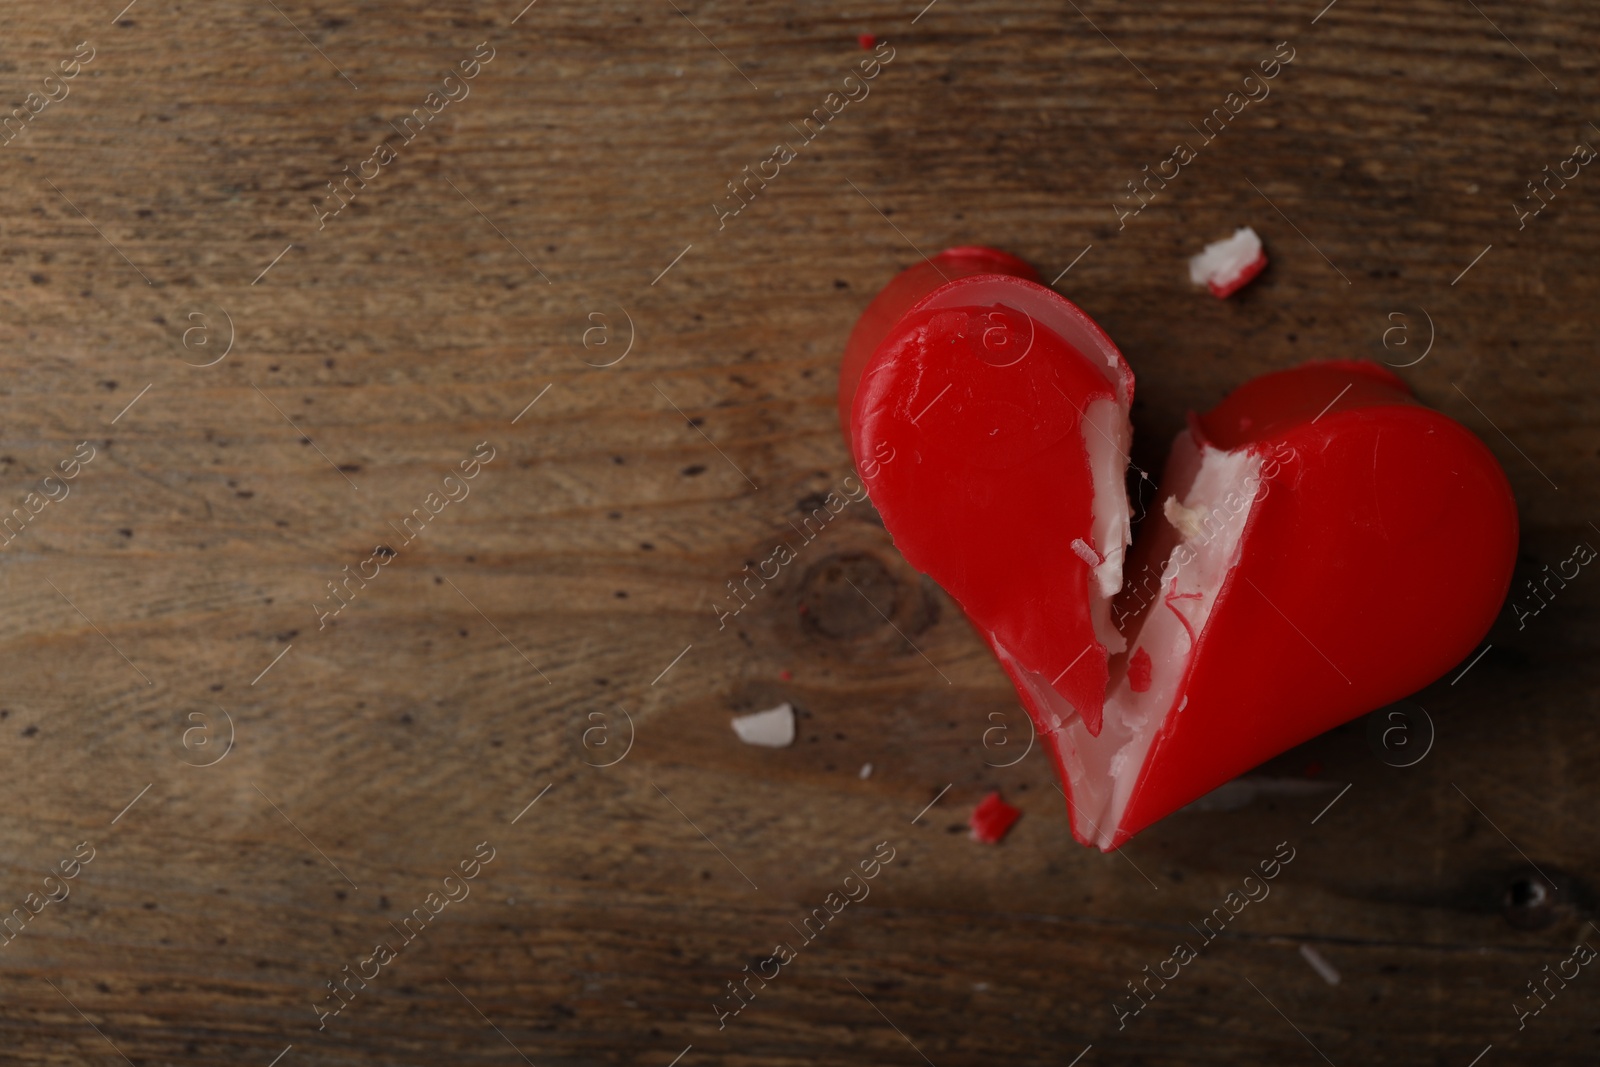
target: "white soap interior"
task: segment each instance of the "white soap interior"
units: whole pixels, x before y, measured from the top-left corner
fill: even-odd
[[[1093,624],[1097,638],[1113,655],[1126,648],[1122,636],[1111,619],[1112,602],[1121,587],[1126,550],[1131,541],[1131,515],[1125,480],[1133,428],[1117,399],[1103,398],[1089,403],[1080,424],[1094,488],[1092,524],[1093,548],[1102,561],[1092,567],[1089,591]]]
[[[1170,715],[1182,714],[1177,695],[1221,587],[1238,560],[1242,535],[1260,489],[1261,457],[1246,450],[1229,452],[1198,443],[1187,431],[1179,435],[1169,461],[1164,491],[1170,494],[1161,518],[1146,521],[1170,523],[1181,535],[1159,574],[1133,576],[1149,605],[1130,617],[1125,637],[1111,621],[1111,597],[1122,587],[1123,552],[1128,540],[1128,502],[1122,476],[1127,439],[1107,434],[1121,451],[1115,452],[1101,439],[1099,453],[1091,440],[1110,428],[1104,416],[1085,419],[1085,440],[1096,475],[1096,547],[1107,560],[1090,585],[1096,632],[1113,655],[1100,736],[1092,736],[1075,708],[1040,673],[1023,670],[1004,649],[999,650],[1045,713],[1044,734],[1057,747],[1072,786],[1075,827],[1082,837],[1107,848],[1125,811],[1152,742]],[[1128,660],[1141,648],[1151,657],[1151,683],[1144,692],[1134,692],[1128,680]],[[1101,464],[1109,465],[1106,453],[1116,460],[1115,500],[1109,499],[1109,480],[1102,485]],[[1115,572],[1111,572],[1112,554],[1100,546],[1115,544]]]

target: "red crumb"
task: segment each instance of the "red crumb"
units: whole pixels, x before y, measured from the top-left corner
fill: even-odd
[[[793,676],[790,670],[785,669],[780,671],[779,676],[782,681],[791,681]]]
[[[984,797],[968,819],[973,839],[986,843],[998,843],[1021,815],[1021,811],[1003,801],[997,790]]]
[[[1208,283],[1208,290],[1219,299],[1226,298],[1242,288],[1260,274],[1268,263],[1264,248],[1252,262],[1247,265],[1237,274],[1222,284],[1216,281]]]
[[[862,50],[870,50],[875,47],[877,40],[876,35],[863,33],[858,36],[858,41]]]
[[[1143,693],[1149,690],[1152,679],[1153,664],[1150,654],[1141,646],[1134,653],[1129,662],[1127,675],[1131,689],[1136,693]]]
[[[798,607],[798,613],[803,616],[808,614],[809,609],[807,604],[801,603]]]
[[[1321,761],[1313,761],[1305,767],[1303,774],[1305,778],[1315,778],[1320,777],[1324,769]]]

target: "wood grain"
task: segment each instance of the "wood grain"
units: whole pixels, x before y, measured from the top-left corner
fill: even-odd
[[[96,856],[0,953],[0,1061],[22,1064],[673,1064],[921,1063],[1400,1064],[1593,1063],[1600,979],[1585,972],[1518,1030],[1526,987],[1597,930],[1596,578],[1586,574],[1521,630],[1508,610],[1480,663],[1418,695],[1438,729],[1427,759],[1401,770],[1376,759],[1358,721],[1283,757],[1260,773],[1293,777],[1318,764],[1326,792],[1169,818],[1111,857],[1077,847],[1039,754],[1006,768],[1027,738],[1008,685],[954,605],[902,561],[867,503],[848,507],[724,630],[713,607],[747,561],[761,559],[850,471],[832,414],[836,359],[855,316],[893,272],[949,244],[987,242],[1030,258],[1106,327],[1139,373],[1135,461],[1155,470],[1182,418],[1253,374],[1320,356],[1413,361],[1434,324],[1432,351],[1403,373],[1423,398],[1478,431],[1506,466],[1524,518],[1523,577],[1595,535],[1599,178],[1584,171],[1520,230],[1513,203],[1593,129],[1600,9],[1551,4],[1189,2],[859,4],[689,3],[219,3],[97,3],[6,11],[0,65],[9,110],[87,40],[95,57],[0,153],[0,395],[5,507],[16,507],[84,440],[97,457],[2,550],[0,910],[16,907],[82,841]],[[1298,851],[1272,889],[1122,1030],[1111,1005],[1283,840]],[[888,41],[895,57],[855,101],[720,230],[715,203],[861,62],[860,32]],[[472,885],[320,1032],[314,1004],[483,840],[497,852]],[[747,1008],[720,1028],[712,1004],[885,840],[896,858]],[[1112,204],[1283,41],[1294,62],[1124,228]],[[1184,258],[1242,223],[1265,235],[1273,265],[1226,304],[1189,288]],[[784,699],[800,708],[800,739],[782,752],[741,746],[727,719]],[[495,58],[409,143],[392,128],[486,40]],[[409,544],[395,528],[483,441],[495,457]],[[382,141],[397,158],[322,229],[314,203]],[[1001,847],[970,842],[964,816],[993,787],[1026,813]],[[325,629],[312,605],[381,546],[395,554]],[[1545,877],[1561,890],[1552,903],[1506,907]],[[1299,953],[1313,945],[1343,976],[1329,986]]]

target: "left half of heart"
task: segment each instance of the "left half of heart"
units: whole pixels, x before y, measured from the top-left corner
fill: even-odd
[[[1424,687],[1470,653],[1490,627],[1509,589],[1517,542],[1516,508],[1501,468],[1467,429],[1418,403],[1402,381],[1376,364],[1342,360],[1308,364],[1249,381],[1177,436],[1137,541],[1127,487],[1134,374],[1113,342],[1085,312],[1041,284],[1027,263],[994,249],[953,248],[898,275],[866,309],[847,343],[838,391],[842,426],[864,482],[900,552],[958,601],[1013,683],[1061,777],[1076,839],[1105,850],[1275,754]]]

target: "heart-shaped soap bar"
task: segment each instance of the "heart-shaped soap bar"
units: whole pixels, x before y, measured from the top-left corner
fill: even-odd
[[[1400,378],[1373,363],[1317,362],[1248,381],[1177,437],[1161,479],[1159,501],[1132,544],[1127,475],[1133,374],[1110,339],[1077,307],[1038,283],[1027,264],[991,249],[952,249],[901,274],[870,306],[850,339],[841,375],[840,409],[854,456],[896,455],[893,464],[867,465],[862,477],[899,550],[958,600],[1008,673],[1062,777],[1077,840],[1107,849],[1242,772],[1328,729],[1422,688],[1469,655],[1491,625],[1508,591],[1518,540],[1514,501],[1499,463],[1472,432],[1417,402]]]

